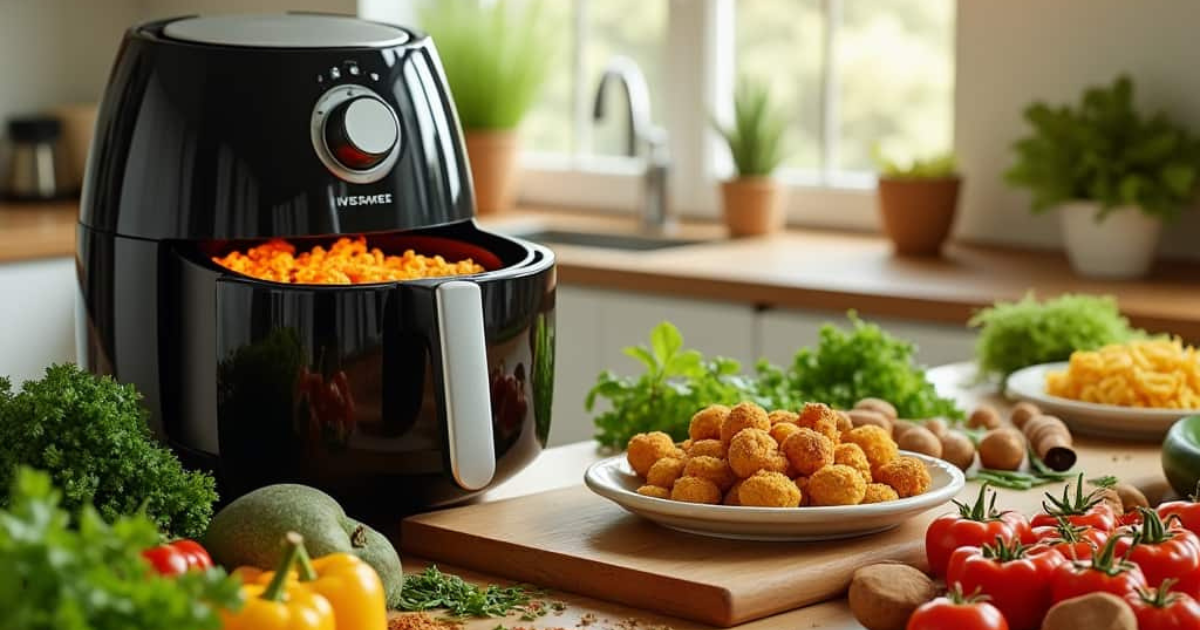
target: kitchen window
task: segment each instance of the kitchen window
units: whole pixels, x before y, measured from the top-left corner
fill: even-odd
[[[769,81],[775,98],[792,119],[787,132],[792,155],[776,175],[789,183],[789,219],[796,224],[875,229],[872,152],[877,148],[894,156],[924,155],[951,149],[953,120],[954,0],[609,0],[551,0],[542,6],[556,39],[558,61],[540,102],[523,122],[524,164],[522,199],[526,203],[628,211],[640,206],[641,161],[623,156],[623,109],[612,107],[603,123],[592,122],[593,97],[602,69],[614,53],[631,57],[641,67],[650,86],[653,118],[668,131],[671,156],[671,205],[677,214],[717,216],[716,182],[733,172],[725,148],[710,126],[710,111],[723,120],[731,114],[734,79],[741,72]],[[621,98],[620,90],[612,90],[609,98]]]

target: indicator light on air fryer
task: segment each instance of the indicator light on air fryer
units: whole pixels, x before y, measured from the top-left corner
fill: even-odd
[[[341,73],[340,69],[336,67],[332,67],[329,71],[329,75],[331,79],[336,80],[341,79]]]

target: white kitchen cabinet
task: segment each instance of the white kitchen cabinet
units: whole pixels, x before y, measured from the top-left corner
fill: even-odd
[[[789,365],[797,349],[803,346],[816,346],[820,327],[827,321],[846,329],[850,325],[844,314],[832,312],[771,309],[759,313],[758,354],[779,365]],[[975,333],[964,326],[918,322],[890,318],[864,317],[868,321],[875,323],[894,336],[911,341],[917,346],[916,361],[930,367],[970,359],[974,353]]]
[[[600,290],[560,284],[557,296],[557,341],[555,387],[551,444],[562,444],[588,439],[593,435],[592,416],[584,411],[582,403],[601,370],[609,369],[620,374],[639,374],[644,370],[641,365],[623,354],[622,349],[628,346],[648,343],[650,331],[662,321],[669,320],[681,329],[686,347],[701,350],[706,356],[721,355],[737,359],[749,366],[755,355],[756,322],[754,308],[748,305],[683,299],[629,292]]]
[[[31,378],[40,378],[46,366],[56,362],[73,362],[75,358],[74,330],[76,281],[74,260],[69,257],[27,262],[0,264],[0,312],[0,375],[9,377],[15,386]]]

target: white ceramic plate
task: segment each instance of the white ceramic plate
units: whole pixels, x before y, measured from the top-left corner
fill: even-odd
[[[770,508],[692,504],[638,495],[636,489],[643,484],[629,466],[624,455],[607,458],[590,466],[585,475],[585,482],[592,491],[615,502],[628,511],[672,529],[700,535],[734,539],[772,541],[814,541],[858,537],[885,531],[920,513],[945,504],[955,497],[965,484],[963,473],[946,462],[910,452],[901,453],[923,460],[932,476],[931,490],[921,495],[884,503],[852,506]]]
[[[1032,366],[1013,373],[1007,381],[1007,397],[1028,401],[1037,405],[1045,412],[1059,417],[1074,430],[1098,436],[1143,440],[1161,440],[1171,426],[1182,417],[1200,414],[1200,410],[1186,410],[1130,407],[1084,402],[1050,395],[1045,392],[1045,381],[1047,372],[1066,370],[1068,362],[1057,362]]]

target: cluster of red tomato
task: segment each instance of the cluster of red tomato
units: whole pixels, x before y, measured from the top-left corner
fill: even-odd
[[[168,576],[181,575],[189,571],[196,570],[201,571],[213,568],[214,565],[208,552],[197,542],[186,539],[181,539],[145,550],[141,554],[152,566],[158,574]]]
[[[1056,603],[1095,592],[1110,593],[1127,601],[1136,615],[1140,630],[1173,630],[1200,629],[1200,502],[1178,501],[1165,504],[1154,510],[1145,508],[1121,516],[1095,493],[1084,494],[1082,476],[1072,492],[1065,489],[1062,498],[1048,495],[1042,511],[1031,520],[1015,511],[1000,512],[995,509],[996,495],[985,486],[974,505],[957,504],[960,513],[941,516],[932,523],[926,534],[927,556],[933,573],[945,579],[951,594],[923,605],[911,616],[907,630],[955,629],[960,630],[1036,630],[1049,610]]]

